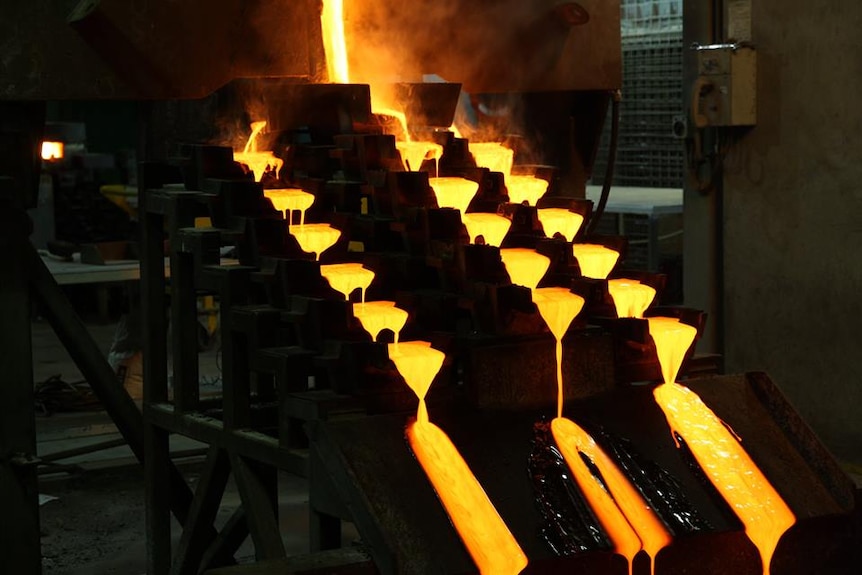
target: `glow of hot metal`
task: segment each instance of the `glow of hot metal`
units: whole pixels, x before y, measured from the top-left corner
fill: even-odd
[[[771,560],[780,538],[795,522],[795,516],[742,446],[738,437],[692,390],[675,382],[676,375],[683,359],[694,339],[697,331],[673,318],[648,318],[650,333],[654,339],[665,382],[654,389],[654,397],[664,413],[672,434],[682,437],[697,462],[708,478],[743,523],[747,535],[760,552],[763,575],[769,575]]]
[[[348,84],[350,80],[344,24],[344,17],[343,0],[322,0],[321,22],[322,28],[322,34],[328,74],[330,83]]]
[[[508,191],[509,201],[516,204],[526,203],[531,206],[535,206],[539,200],[546,194],[549,183],[547,180],[527,175],[513,175],[506,178],[506,187]]]
[[[389,345],[389,355],[399,372],[419,399],[419,408],[416,420],[408,424],[406,434],[410,447],[424,471],[481,575],[517,575],[528,565],[528,559],[453,443],[441,429],[429,421],[425,400],[428,391],[445,358],[443,353],[432,348],[429,342],[412,341]]]
[[[64,159],[65,146],[63,142],[51,141],[43,141],[41,145],[41,158],[46,161]]]
[[[487,213],[469,213],[461,215],[462,222],[466,227],[471,243],[475,243],[479,236],[483,237],[485,245],[500,247],[511,226],[512,221],[503,216]]]
[[[478,167],[486,168],[493,172],[499,172],[503,174],[506,181],[511,174],[514,158],[514,151],[500,143],[488,142],[471,142],[467,145]]]
[[[573,244],[573,254],[578,262],[581,272],[584,277],[595,279],[606,279],[616,264],[620,254],[616,251],[601,245],[589,244]]]
[[[462,215],[466,213],[468,206],[475,196],[478,190],[479,184],[471,180],[457,177],[438,177],[434,178],[429,178],[429,184],[434,192],[439,208],[451,208],[458,209]]]
[[[419,171],[425,159],[431,159],[437,162],[443,154],[443,148],[441,145],[431,142],[397,141],[396,146],[401,156],[403,165],[406,170],[413,171]]]
[[[267,169],[272,169],[277,172],[283,167],[283,160],[277,157],[270,151],[258,151],[256,141],[258,136],[267,125],[267,121],[256,121],[251,123],[252,131],[248,139],[242,152],[234,152],[234,160],[246,165],[253,173],[256,181],[260,181]]]
[[[361,302],[365,303],[365,293],[367,289],[372,283],[375,276],[373,271],[363,267],[361,263],[341,263],[337,264],[324,265],[320,267],[321,275],[328,281],[332,288],[341,293],[345,296],[345,300],[348,300],[351,293],[357,289],[361,289]]]
[[[320,260],[320,255],[335,244],[341,236],[341,231],[327,224],[319,223],[297,226],[291,226],[289,229],[291,235],[295,237],[301,249],[306,252],[314,254],[316,260]]]
[[[315,200],[315,196],[300,189],[268,189],[264,191],[264,196],[270,200],[276,210],[283,212],[285,219],[291,226],[292,214],[295,210],[300,212],[300,225],[304,224],[306,211],[312,206]]]
[[[608,290],[613,300],[618,318],[642,318],[644,313],[654,300],[656,293],[655,289],[636,280],[626,279],[614,279],[608,281]]]
[[[353,304],[353,313],[365,330],[371,335],[372,339],[376,342],[381,332],[385,329],[391,330],[394,334],[394,341],[398,344],[400,332],[403,328],[408,318],[408,312],[396,307],[395,301],[373,301]]]
[[[584,217],[582,215],[563,208],[543,208],[536,211],[546,237],[552,238],[558,233],[564,237],[568,242],[572,242],[580,229],[584,221]]]

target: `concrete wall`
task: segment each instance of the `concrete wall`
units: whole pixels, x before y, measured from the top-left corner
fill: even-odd
[[[758,124],[728,156],[725,176],[724,209],[726,359],[727,372],[765,369],[830,448],[841,458],[862,463],[862,39],[862,4],[853,0],[814,2],[807,0],[753,0],[753,40],[758,50]]]

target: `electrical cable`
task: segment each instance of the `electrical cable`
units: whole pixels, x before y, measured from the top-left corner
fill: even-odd
[[[586,232],[587,237],[593,234],[605,210],[613,180],[619,135],[621,94],[618,89],[613,93],[612,102],[612,119],[610,139],[608,149],[608,157],[603,185],[599,202],[590,219]]]

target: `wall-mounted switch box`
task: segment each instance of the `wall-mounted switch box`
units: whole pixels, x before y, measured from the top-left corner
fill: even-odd
[[[756,51],[752,46],[735,44],[720,44],[696,47],[698,59],[698,77],[692,92],[692,115],[696,127],[719,126],[751,126],[756,124]]]

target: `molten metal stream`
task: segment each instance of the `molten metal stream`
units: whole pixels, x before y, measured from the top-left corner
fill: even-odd
[[[446,434],[428,419],[425,397],[444,360],[444,354],[432,348],[428,342],[415,341],[389,345],[389,355],[406,382],[416,394],[420,402],[416,420],[408,425],[406,432],[411,448],[435,490],[445,509],[481,574],[514,575],[521,572],[528,564],[527,558],[458,451]]]
[[[782,534],[795,523],[795,516],[740,444],[738,438],[693,391],[674,382],[683,359],[696,334],[696,329],[671,318],[649,318],[649,329],[655,343],[665,382],[654,390],[654,397],[665,414],[672,433],[682,437],[700,466],[724,499],[728,502],[743,524],[747,535],[759,550],[764,575],[768,575],[773,554]]]
[[[271,151],[258,151],[256,144],[257,137],[267,124],[267,121],[257,121],[251,123],[252,131],[242,152],[234,152],[234,160],[247,165],[254,175],[256,181],[260,181],[267,169],[272,168],[277,171],[281,169],[283,162],[280,158],[276,158]]]
[[[330,83],[349,83],[349,72],[346,43],[344,28],[343,5],[343,0],[323,0],[321,15],[322,34],[328,74]]]
[[[531,250],[523,249],[501,250],[501,256],[513,283],[523,285],[531,289],[533,301],[555,338],[556,347],[557,385],[557,416],[550,424],[555,441],[579,487],[613,543],[615,551],[628,559],[630,574],[634,556],[643,548],[653,562],[658,552],[670,543],[672,535],[636,489],[614,463],[586,432],[573,422],[562,417],[564,397],[562,371],[562,340],[569,327],[584,305],[584,299],[570,292],[568,288],[554,287],[536,288],[549,266],[549,259]],[[596,478],[581,458],[582,453],[599,469],[605,485]]]

